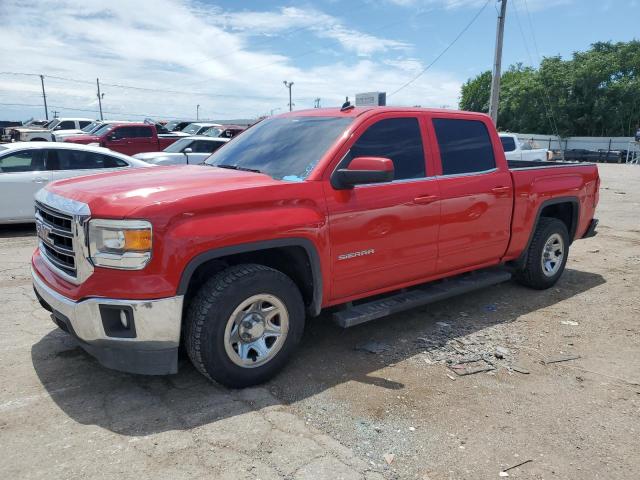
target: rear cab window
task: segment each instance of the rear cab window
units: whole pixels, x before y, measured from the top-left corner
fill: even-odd
[[[505,152],[510,152],[516,150],[516,145],[515,141],[513,137],[506,137],[500,136],[500,138],[503,148]]]
[[[433,118],[433,125],[439,150],[442,167],[442,175],[453,175],[488,172],[494,170],[496,166],[494,151],[489,132],[483,121],[452,118]]]

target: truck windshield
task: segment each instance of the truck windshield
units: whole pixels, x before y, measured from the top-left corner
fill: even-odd
[[[198,133],[203,127],[202,125],[193,123],[189,125],[185,128],[182,131],[189,134],[194,135]]]
[[[223,131],[221,128],[215,127],[211,127],[213,128],[210,128],[204,132],[203,131],[203,135],[211,137],[219,137],[220,135]]]
[[[99,122],[91,122],[83,128],[81,130],[84,132],[89,132],[93,131],[97,127],[101,125],[101,123]]]
[[[115,125],[111,124],[108,124],[103,126],[94,132],[93,135],[100,136],[104,135],[105,134],[111,130]]]
[[[184,138],[176,141],[164,149],[165,152],[174,153],[178,153],[182,152],[182,150],[190,145],[193,141],[191,138]]]
[[[303,181],[311,172],[325,152],[344,130],[349,126],[353,119],[349,117],[300,117],[284,117],[267,119],[250,128],[210,156],[205,163],[212,166],[231,167],[246,170],[257,170],[278,180],[293,181]]]

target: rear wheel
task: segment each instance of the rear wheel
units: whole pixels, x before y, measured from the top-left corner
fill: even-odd
[[[263,265],[247,264],[228,268],[219,273],[204,284],[194,298],[188,310],[185,325],[185,345],[191,361],[200,372],[209,378],[227,386],[237,388],[249,386],[264,382],[274,376],[286,363],[300,341],[304,329],[305,315],[304,304],[299,290],[290,278],[281,272]]]
[[[569,251],[569,235],[565,224],[560,220],[553,218],[541,217],[528,250],[526,264],[516,275],[516,279],[521,283],[532,288],[539,289],[549,288],[555,284],[563,273],[566,264]]]

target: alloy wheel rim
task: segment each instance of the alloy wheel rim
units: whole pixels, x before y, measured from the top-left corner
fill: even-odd
[[[258,294],[250,297],[239,304],[228,319],[224,336],[224,345],[227,355],[234,364],[244,368],[254,368],[265,364],[274,358],[281,349],[287,337],[289,326],[289,317],[287,309],[283,302],[276,296],[269,294]]]
[[[559,234],[555,233],[548,238],[543,248],[541,263],[542,261],[542,270],[545,276],[552,277],[557,274],[562,264],[564,257],[564,242],[562,238]]]

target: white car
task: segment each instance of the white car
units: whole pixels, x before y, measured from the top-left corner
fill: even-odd
[[[77,129],[82,129],[94,121],[87,118],[55,118],[49,122],[42,128],[17,127],[12,129],[10,133],[12,141],[16,142],[23,141],[52,141],[52,133],[62,130]]]
[[[45,142],[18,142],[0,145],[0,224],[34,222],[34,195],[48,183],[55,180],[134,167],[154,167],[147,163],[105,148],[78,144]]]
[[[230,140],[227,138],[194,136],[190,137],[181,138],[167,147],[163,151],[142,153],[134,155],[133,157],[140,160],[157,165],[196,164],[200,164],[214,152]]]
[[[546,149],[533,148],[530,143],[521,141],[516,134],[500,133],[499,135],[505,154],[507,160],[543,161],[551,160],[554,153]]]

